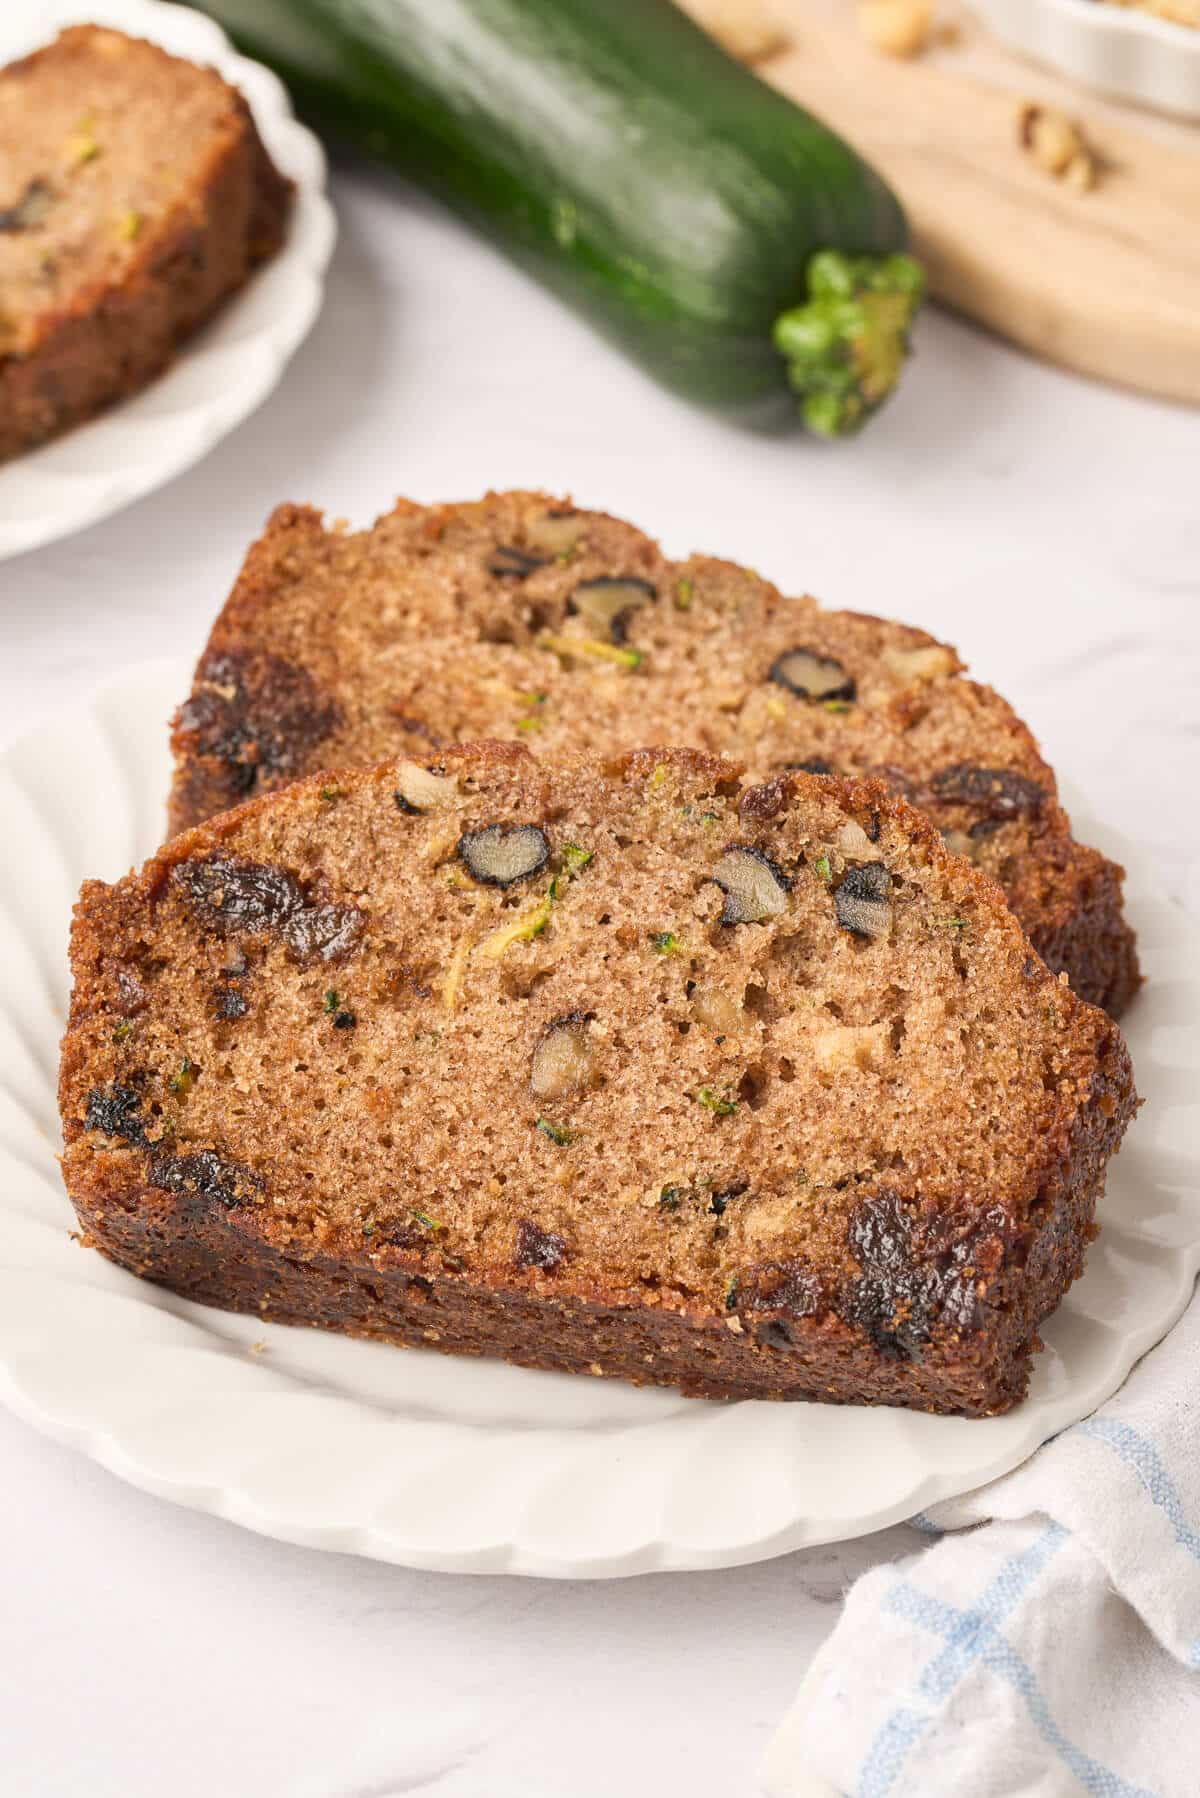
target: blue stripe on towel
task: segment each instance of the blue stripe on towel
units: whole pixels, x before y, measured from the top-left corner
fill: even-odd
[[[1093,1798],[1156,1798],[1144,1788],[1133,1787],[1071,1743],[1055,1723],[1034,1674],[999,1631],[1002,1624],[1068,1536],[1060,1524],[1050,1523],[1028,1549],[1004,1562],[974,1607],[963,1611],[926,1595],[906,1580],[897,1581],[885,1601],[885,1608],[943,1637],[946,1645],[926,1666],[917,1683],[917,1692],[926,1702],[921,1708],[899,1707],[884,1721],[865,1759],[859,1781],[858,1798],[886,1798],[920,1736],[934,1719],[934,1714],[978,1659],[1017,1690],[1040,1734]]]
[[[1156,1449],[1146,1438],[1126,1423],[1093,1416],[1077,1426],[1079,1433],[1103,1442],[1133,1471],[1155,1506],[1162,1510],[1173,1530],[1177,1541],[1187,1552],[1200,1562],[1200,1537],[1190,1525],[1183,1502]]]
[[[1066,1535],[1059,1526],[1051,1523],[1030,1548],[1004,1562],[973,1611],[961,1611],[920,1594],[900,1580],[885,1600],[885,1609],[901,1610],[902,1594],[912,1591],[925,1608],[921,1622],[945,1638],[948,1646],[927,1665],[917,1689],[929,1699],[943,1697],[982,1649],[984,1620],[994,1625],[1003,1619]],[[860,1798],[885,1798],[915,1741],[933,1715],[928,1708],[918,1712],[905,1708],[896,1711],[884,1722],[866,1758],[860,1781]],[[947,1684],[947,1673],[952,1666],[954,1673]]]
[[[916,1512],[908,1520],[909,1524],[923,1533],[932,1536],[940,1536],[945,1533],[940,1526],[931,1521],[923,1512]]]

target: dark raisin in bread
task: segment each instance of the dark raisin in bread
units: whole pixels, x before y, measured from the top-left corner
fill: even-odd
[[[1049,769],[1028,729],[996,693],[964,678],[956,653],[922,632],[861,614],[823,611],[812,599],[789,599],[747,569],[703,556],[670,563],[652,540],[624,522],[524,493],[508,493],[473,504],[423,508],[403,501],[368,533],[328,530],[312,508],[282,507],[252,549],[200,662],[190,699],[177,715],[171,826],[176,830],[319,768],[436,751],[447,741],[517,737],[539,756],[683,742],[738,758],[760,780],[788,767],[880,777],[934,820],[950,845],[998,879],[1039,953],[1087,999],[1117,1013],[1139,984],[1134,939],[1121,911],[1121,869],[1073,839]]]
[[[283,240],[291,188],[272,166],[243,98],[214,72],[170,56],[156,46],[105,28],[84,25],[65,30],[47,47],[0,71],[0,459],[20,453],[142,387],[167,364],[180,342],[209,316]]]
[[[192,1297],[271,1318],[543,1367],[675,1385],[692,1394],[893,1403],[980,1416],[1006,1409],[1025,1392],[1038,1325],[1081,1269],[1106,1166],[1136,1105],[1120,1032],[1039,961],[991,879],[945,849],[934,827],[880,784],[794,774],[748,787],[732,762],[693,751],[640,751],[604,764],[539,763],[514,744],[452,748],[432,767],[412,761],[310,778],[183,834],[116,886],[85,886],[71,938],[74,987],[61,1071],[65,1177],[87,1240],[128,1268]]]

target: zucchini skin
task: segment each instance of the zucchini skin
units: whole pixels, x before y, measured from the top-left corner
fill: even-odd
[[[729,57],[668,0],[202,0],[247,52],[274,67],[312,118],[431,189],[597,324],[666,385],[701,403],[750,412],[789,392],[786,362],[771,341],[778,315],[806,298],[806,267],[818,250],[882,256],[906,247],[905,218],[892,191],[841,139]]]

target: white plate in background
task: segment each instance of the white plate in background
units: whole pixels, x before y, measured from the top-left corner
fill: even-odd
[[[173,54],[215,67],[243,92],[275,165],[296,184],[288,235],[280,251],[181,350],[172,365],[145,389],[44,445],[0,464],[0,558],[36,548],[92,524],[156,488],[195,463],[267,398],[316,317],[335,234],[334,215],[325,194],[325,156],[315,137],[295,120],[283,86],[270,71],[235,54],[223,32],[209,19],[188,8],[149,0],[0,0],[0,66],[41,46],[67,25],[91,21],[152,40]]]
[[[35,1425],[145,1490],[283,1539],[421,1568],[593,1577],[733,1565],[872,1531],[1001,1474],[1105,1399],[1185,1308],[1200,1261],[1198,928],[1195,919],[1159,899],[1131,850],[1129,900],[1149,981],[1126,1023],[1145,1108],[1114,1165],[1087,1271],[1046,1326],[1028,1401],[1005,1417],[974,1421],[879,1408],[690,1401],[675,1393],[374,1344],[207,1309],[142,1282],[79,1245],[57,1165],[56,1057],[68,995],[66,951],[70,908],[85,875],[113,879],[153,850],[161,834],[168,773],[166,720],[190,683],[191,666],[178,659],[138,665],[102,687],[91,700],[48,720],[0,754],[0,839],[7,847],[0,928],[0,1398]],[[1085,821],[1081,834],[1121,857],[1122,845]]]
[[[967,0],[971,8],[1001,42],[1097,90],[1155,109],[1200,121],[1200,30],[1157,17],[1140,9],[1115,4],[1110,0]]]

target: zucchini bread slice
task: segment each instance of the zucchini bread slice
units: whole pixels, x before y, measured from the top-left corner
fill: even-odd
[[[0,460],[28,449],[145,385],[166,366],[181,341],[214,312],[283,241],[291,187],[274,168],[242,96],[214,71],[170,56],[155,45],[97,25],[65,29],[49,46],[0,70]]]
[[[930,816],[951,846],[998,879],[1034,945],[1054,971],[1066,970],[1079,995],[1117,1014],[1139,985],[1134,939],[1121,911],[1121,869],[1074,840],[1050,770],[1029,731],[998,694],[965,678],[956,652],[916,629],[787,597],[748,569],[704,556],[669,562],[654,542],[626,522],[515,491],[472,504],[422,507],[402,501],[369,532],[328,529],[313,508],[283,506],[251,550],[200,661],[191,696],[175,718],[171,828],[177,830],[310,771],[436,751],[449,741],[515,737],[537,754],[607,752],[653,743],[688,744],[740,760],[758,780],[790,767],[880,778]]]
[[[1040,962],[990,878],[946,850],[933,826],[880,784],[791,774],[750,786],[727,758],[654,749],[577,765],[537,761],[517,744],[486,744],[302,781],[181,835],[116,886],[85,885],[71,937],[74,987],[61,1070],[65,1178],[87,1241],[126,1267],[190,1297],[272,1319],[542,1367],[672,1385],[694,1395],[878,1402],[981,1416],[1008,1408],[1025,1392],[1039,1325],[1081,1269],[1106,1168],[1137,1102],[1119,1029]]]

